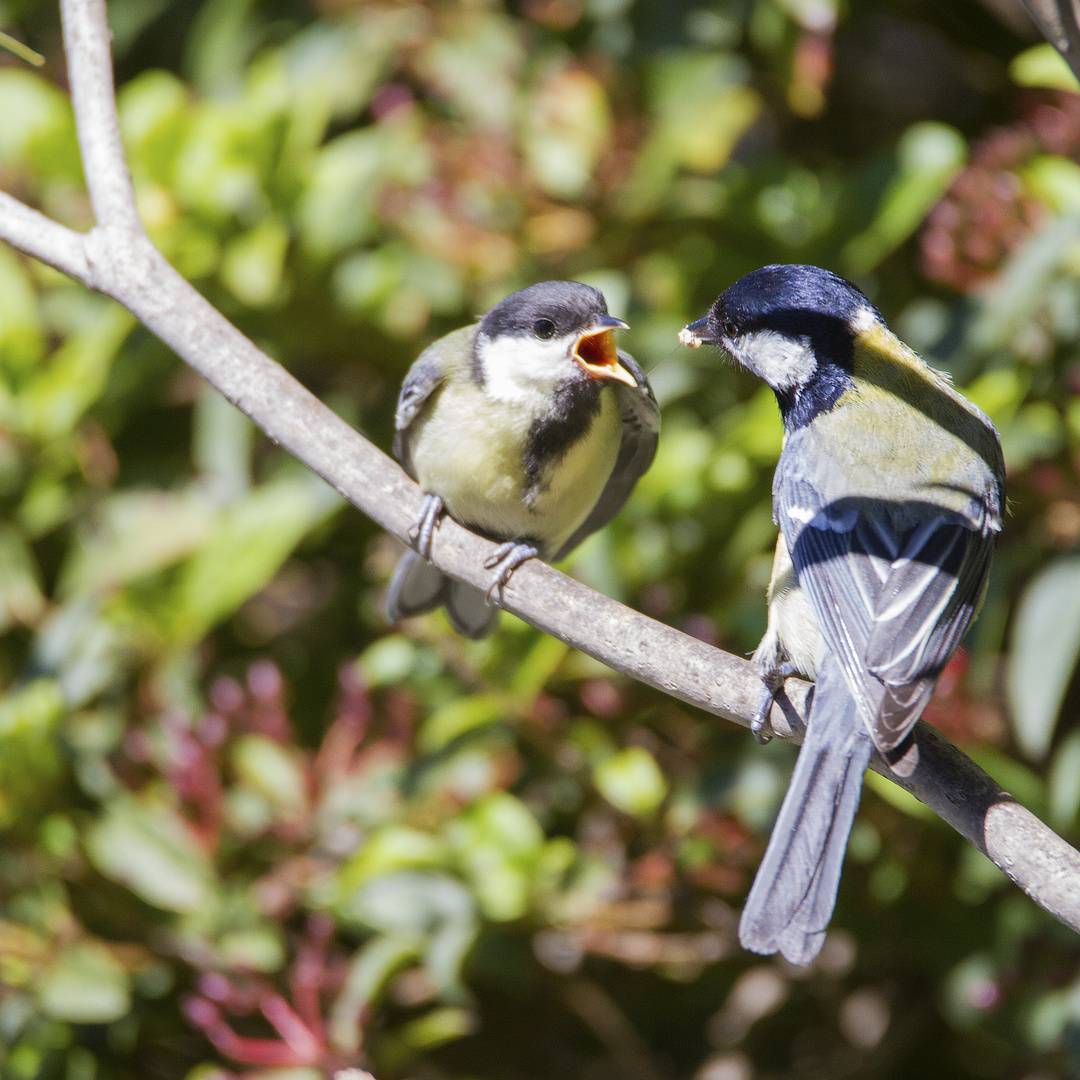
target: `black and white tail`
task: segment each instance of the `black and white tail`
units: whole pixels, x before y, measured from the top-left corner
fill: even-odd
[[[860,799],[863,776],[874,748],[837,660],[830,652],[819,667],[806,736],[765,854],[743,908],[739,926],[739,941],[745,949],[766,955],[779,951],[792,964],[808,964],[820,951],[834,907],[845,850]]]

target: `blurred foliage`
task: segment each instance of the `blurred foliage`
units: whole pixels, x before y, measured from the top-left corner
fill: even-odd
[[[376,604],[399,549],[266,440],[117,307],[5,248],[0,256],[0,1068],[4,1080],[248,1076],[314,1080],[355,1064],[385,1080],[825,1077],[1029,1078],[1080,1074],[1080,943],[895,785],[869,777],[829,939],[809,972],[739,952],[733,926],[795,756],[613,675],[508,616],[490,641],[463,642],[437,617],[389,633]],[[726,649],[748,653],[761,633],[774,532],[769,487],[781,434],[772,395],[716,356],[675,348],[675,334],[739,274],[773,260],[817,262],[855,277],[901,334],[992,414],[1004,437],[1011,510],[982,615],[926,713],[1018,797],[1076,843],[1080,828],[1080,93],[1012,0],[871,0],[846,6],[823,0],[111,0],[122,125],[145,222],[164,252],[211,300],[349,421],[386,447],[398,382],[421,347],[519,286],[557,276],[602,286],[664,406],[660,455],[619,520],[576,552],[570,569],[592,585]],[[0,186],[75,228],[90,225],[52,0],[4,0],[4,27],[46,59],[40,71],[0,54]]]

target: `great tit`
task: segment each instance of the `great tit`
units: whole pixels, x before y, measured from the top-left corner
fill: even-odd
[[[939,676],[981,603],[1004,504],[1004,467],[999,439],[990,419],[887,329],[880,313],[855,286],[828,271],[809,266],[775,264],[745,275],[718,298],[706,317],[682,330],[680,341],[694,347],[706,342],[723,349],[774,389],[784,426],[784,444],[773,482],[774,515],[780,529],[766,635],[755,656],[766,687],[754,732],[764,734],[773,697],[788,674],[798,671],[816,680],[803,745],[766,851],[740,917],[739,935],[743,947],[765,955],[779,951],[793,964],[807,964],[820,950],[835,903],[843,856],[860,798],[862,778],[875,747],[897,775],[910,775],[919,760],[913,730]]]
[[[390,583],[384,611],[390,623],[445,606],[452,625],[467,637],[481,638],[493,630],[499,613],[487,601],[521,563],[534,556],[555,562],[614,517],[654,458],[659,432],[659,409],[643,371],[629,355],[616,349],[613,332],[627,324],[609,315],[602,292],[582,283],[553,281],[537,284],[504,298],[476,324],[451,333],[431,344],[414,363],[402,386],[396,411],[395,455],[427,494],[413,533],[418,549],[404,554]],[[428,562],[434,528],[444,512],[475,532],[504,543],[485,565],[494,572],[487,593],[446,577]]]

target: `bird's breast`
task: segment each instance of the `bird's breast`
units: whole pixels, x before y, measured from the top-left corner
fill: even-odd
[[[410,457],[418,482],[425,490],[441,496],[449,513],[461,523],[497,538],[523,538],[539,543],[542,555],[557,550],[592,511],[614,468],[622,438],[620,409],[614,390],[604,389],[591,419],[569,444],[552,446],[538,457],[534,448],[538,419],[536,411],[492,400],[473,386],[446,386],[418,419],[410,433]]]
[[[581,430],[563,444],[555,443],[546,456],[536,458],[534,445],[527,449],[526,458],[531,483],[525,494],[532,516],[545,522],[547,546],[557,551],[585,520],[596,505],[612,474],[622,442],[622,418],[617,396],[613,386],[600,390],[598,407],[592,410]]]

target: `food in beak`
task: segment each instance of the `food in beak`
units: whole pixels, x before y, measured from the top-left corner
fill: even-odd
[[[703,318],[683,328],[679,333],[678,337],[680,344],[693,348],[697,348],[705,343],[705,339],[702,335],[706,328],[707,318]]]
[[[619,362],[612,331],[607,328],[595,328],[586,332],[579,338],[573,354],[575,360],[584,371],[593,378],[617,380],[631,386],[637,386],[636,380]]]

